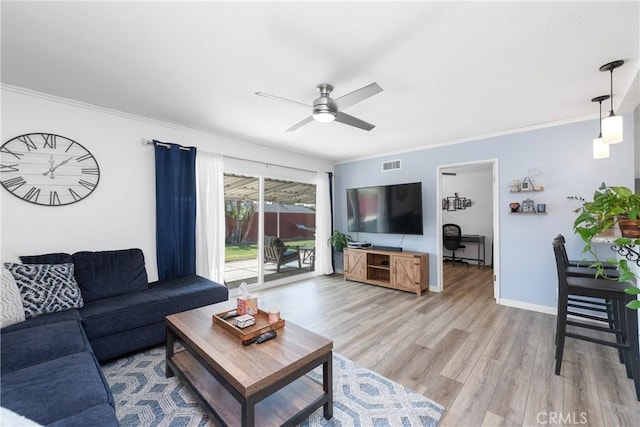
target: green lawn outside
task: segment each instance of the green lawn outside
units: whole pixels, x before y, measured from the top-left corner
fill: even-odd
[[[258,252],[257,243],[240,243],[242,244],[226,245],[225,250],[225,261],[233,261],[247,259],[256,259]],[[299,241],[285,241],[286,246],[315,246],[315,240],[301,240]]]

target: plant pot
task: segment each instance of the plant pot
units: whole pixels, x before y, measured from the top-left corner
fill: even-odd
[[[640,220],[620,219],[619,218],[618,223],[621,233],[623,237],[632,238],[640,238]]]

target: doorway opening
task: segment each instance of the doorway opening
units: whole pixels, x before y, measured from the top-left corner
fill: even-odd
[[[497,302],[500,296],[499,275],[499,218],[498,159],[491,159],[482,161],[445,165],[437,167],[438,181],[438,200],[442,200],[442,208],[438,209],[437,232],[437,282],[435,291],[443,291],[454,273],[457,281],[460,277],[486,276],[486,281],[493,281],[493,296]],[[459,227],[447,226],[447,231],[443,230],[444,224],[453,224]],[[459,231],[461,235],[460,240],[452,236]],[[448,242],[445,248],[445,234]]]

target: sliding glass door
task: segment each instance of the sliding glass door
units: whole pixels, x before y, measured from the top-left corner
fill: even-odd
[[[258,249],[258,239],[260,195],[260,179],[256,177],[228,174],[224,174],[225,200],[225,220],[226,224],[225,241],[225,281],[229,288],[236,288],[243,282],[254,284],[258,282],[258,273],[260,259]]]
[[[230,288],[237,288],[243,281],[250,285],[260,285],[267,282],[295,280],[291,277],[315,271],[315,238],[316,216],[315,207],[316,189],[315,184],[263,176],[251,176],[234,173],[225,173],[225,203],[226,225],[225,256],[225,280]]]
[[[264,268],[264,281],[272,281],[305,273],[314,270],[315,248],[315,226],[316,222],[315,203],[316,192],[314,184],[310,184],[265,178],[264,183]]]

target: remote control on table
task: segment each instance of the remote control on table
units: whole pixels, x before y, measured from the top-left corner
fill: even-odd
[[[245,341],[242,341],[242,344],[245,346],[247,346],[254,343],[256,340],[256,338],[251,338]]]
[[[248,339],[248,340],[242,342],[243,346],[247,346],[254,343],[254,342],[259,344],[276,337],[277,333],[274,331],[270,331],[263,333],[256,337]]]
[[[259,344],[276,337],[277,335],[276,331],[270,331],[263,333],[257,337],[255,342]]]
[[[238,317],[238,315],[237,310],[232,310],[225,314],[222,318],[223,320],[227,320],[231,318]]]

